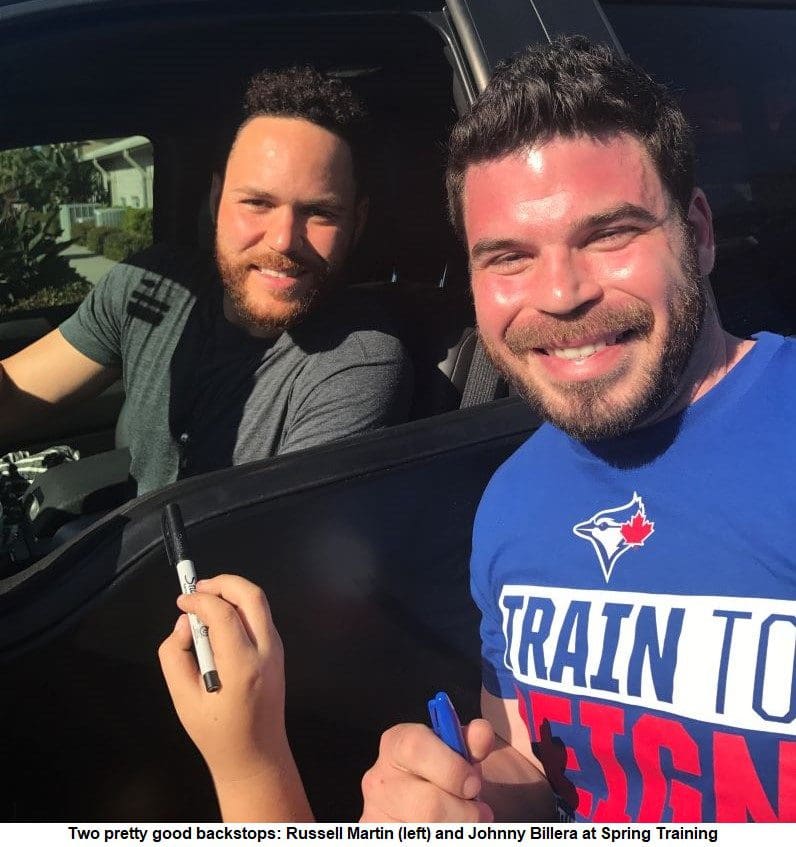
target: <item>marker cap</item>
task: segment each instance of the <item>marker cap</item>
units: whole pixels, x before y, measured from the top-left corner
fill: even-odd
[[[464,740],[462,728],[456,711],[450,699],[445,692],[438,692],[434,698],[428,701],[428,707],[433,729],[437,736],[451,748],[465,758],[469,759],[468,749]]]
[[[218,674],[216,670],[212,670],[203,674],[203,678],[206,690],[209,692],[214,692],[220,689],[221,686]]]

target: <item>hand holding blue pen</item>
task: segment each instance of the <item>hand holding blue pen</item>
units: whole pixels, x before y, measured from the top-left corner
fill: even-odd
[[[492,752],[495,737],[489,721],[475,719],[464,731],[449,697],[442,691],[427,703],[433,732],[426,725],[415,723],[402,723],[389,728],[381,736],[378,758],[362,779],[363,809],[360,820],[364,822],[402,821],[406,822],[431,821],[439,822],[470,821],[486,822],[494,820],[494,811],[480,796],[482,786],[481,763]],[[453,751],[453,756],[440,746],[440,740]]]

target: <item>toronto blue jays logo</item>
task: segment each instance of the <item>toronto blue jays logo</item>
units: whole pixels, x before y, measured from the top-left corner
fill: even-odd
[[[635,491],[632,500],[621,506],[599,511],[587,520],[573,526],[574,535],[589,541],[596,551],[606,582],[610,579],[614,567],[619,558],[631,548],[643,546],[654,531],[654,522],[647,521],[645,503]]]

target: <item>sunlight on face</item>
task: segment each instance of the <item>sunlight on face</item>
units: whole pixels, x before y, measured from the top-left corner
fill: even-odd
[[[485,348],[497,366],[542,416],[580,440],[599,439],[626,432],[664,405],[676,394],[702,325],[707,298],[693,238],[670,199],[641,143],[628,135],[618,135],[608,139],[557,138],[529,150],[469,167],[465,175],[464,215],[478,323]]]
[[[358,209],[351,154],[347,143],[325,129],[303,119],[257,116],[242,127],[230,153],[218,208],[216,235],[216,259],[225,290],[225,315],[254,335],[275,335],[297,322],[321,296],[333,287],[356,237]]]

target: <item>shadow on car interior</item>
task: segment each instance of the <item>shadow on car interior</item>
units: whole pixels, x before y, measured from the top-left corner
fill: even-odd
[[[285,645],[288,680],[287,718],[290,735],[317,816],[327,820],[349,820],[359,816],[359,778],[375,757],[380,733],[397,720],[426,720],[425,703],[439,688],[448,690],[465,719],[476,715],[479,672],[478,620],[469,596],[467,565],[472,520],[481,491],[494,470],[535,426],[521,401],[504,402],[417,422],[348,441],[190,479],[128,503],[23,573],[0,581],[0,675],[15,682],[0,704],[0,754],[10,774],[0,801],[0,820],[214,820],[218,815],[209,778],[198,754],[179,727],[158,668],[155,650],[176,619],[177,578],[166,557],[160,533],[160,513],[166,501],[180,502],[200,575],[230,570],[254,580],[265,589]]]

